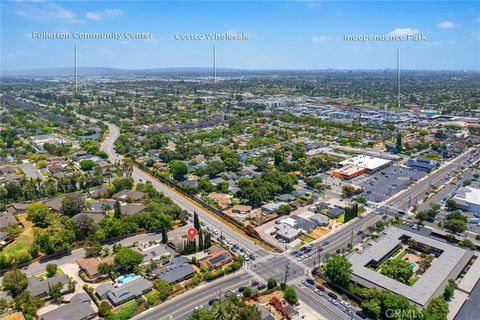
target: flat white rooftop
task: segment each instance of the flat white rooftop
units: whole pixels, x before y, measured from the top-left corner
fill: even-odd
[[[354,280],[363,285],[369,287],[375,286],[390,290],[393,292],[404,296],[413,302],[421,306],[425,306],[434,296],[439,294],[439,290],[443,289],[449,279],[458,275],[473,255],[472,252],[449,244],[405,230],[394,227],[390,227],[385,229],[377,240],[373,240],[368,243],[363,251],[355,252],[349,255],[348,259],[352,265],[352,273]],[[433,248],[439,249],[443,251],[440,255],[419,279],[411,286],[400,282],[371,269],[365,266],[372,260],[379,261],[401,243],[401,237],[404,235],[414,239],[419,243],[426,244]]]
[[[368,170],[375,170],[383,166],[390,164],[393,161],[381,158],[371,156],[367,155],[357,155],[357,156],[350,158],[340,162],[340,164],[344,166],[351,165],[367,169]]]
[[[462,200],[470,204],[480,205],[480,189],[478,189],[470,187],[463,187],[454,195],[454,200],[457,199]]]

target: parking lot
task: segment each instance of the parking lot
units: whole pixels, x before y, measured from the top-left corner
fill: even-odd
[[[397,193],[413,182],[422,178],[427,174],[417,170],[399,166],[391,166],[372,175],[368,178],[362,181],[359,185],[364,191],[363,196],[369,201],[376,202],[380,202],[384,201],[391,196]]]

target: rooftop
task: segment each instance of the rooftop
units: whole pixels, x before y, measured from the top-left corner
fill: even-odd
[[[380,167],[387,165],[392,162],[391,160],[365,155],[358,155],[356,156],[345,160],[339,163],[344,166],[351,165],[352,165],[370,170],[374,170]]]
[[[454,277],[459,274],[452,275],[459,267],[458,274],[472,256],[472,252],[449,244],[405,230],[394,227],[391,227],[384,230],[381,235],[377,240],[369,242],[364,250],[350,254],[348,258],[352,265],[352,274],[359,279],[353,279],[365,286],[366,282],[404,296],[421,306],[426,305],[435,294],[445,283],[448,278]],[[406,236],[415,240],[419,243],[426,244],[433,248],[443,251],[436,260],[416,282],[411,286],[402,283],[366,267],[371,260],[379,261],[400,244],[402,236]]]

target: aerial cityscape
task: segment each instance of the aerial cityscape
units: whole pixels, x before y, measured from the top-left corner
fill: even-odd
[[[116,1],[86,1],[14,0],[1,2],[0,121],[0,320],[128,320],[318,320],[365,319],[480,320],[480,3],[473,1]]]

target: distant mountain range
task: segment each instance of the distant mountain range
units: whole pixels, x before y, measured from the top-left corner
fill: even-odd
[[[77,71],[79,75],[89,76],[98,75],[110,76],[111,75],[171,75],[186,76],[190,75],[199,76],[211,76],[213,71],[211,67],[207,68],[200,67],[170,68],[137,69],[125,69],[96,67],[79,67]],[[44,68],[36,69],[14,70],[3,70],[1,74],[3,76],[69,76],[73,75],[73,67],[63,68]],[[253,72],[247,70],[224,68],[217,68],[217,75],[236,74],[243,74]]]
[[[193,76],[197,77],[206,76],[212,76],[212,67],[179,67],[163,68],[141,69],[127,69],[96,67],[79,67],[77,72],[79,76],[109,76],[132,75],[153,75],[176,76]],[[257,70],[226,68],[217,68],[217,76],[267,75],[272,75],[293,76],[323,73],[361,73],[367,72],[386,73],[395,72],[395,69],[380,69],[368,70],[356,69],[352,70],[316,69],[309,70],[307,69],[285,70]],[[16,70],[1,70],[1,77],[39,77],[44,76],[48,77],[59,76],[73,76],[73,67],[63,67],[61,68],[47,68]],[[402,73],[409,72],[433,73],[438,72],[454,74],[465,71],[438,71],[416,70],[402,70]],[[472,71],[477,73],[479,71]]]

